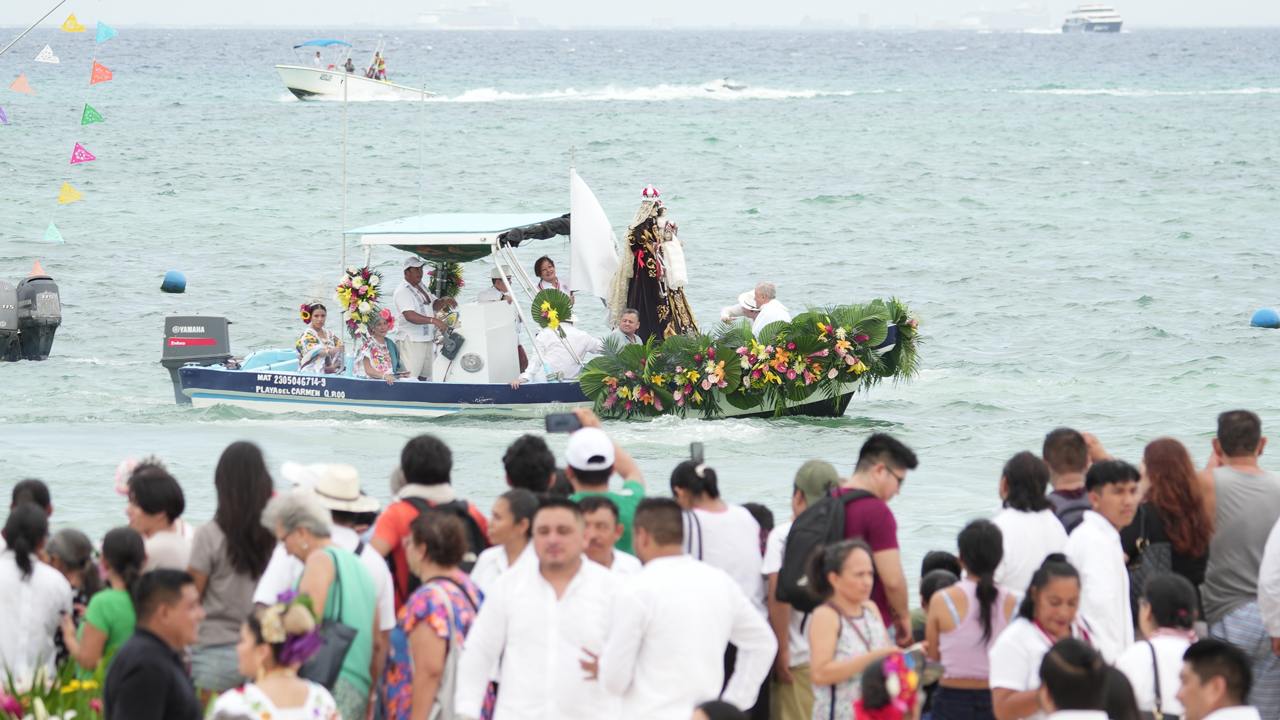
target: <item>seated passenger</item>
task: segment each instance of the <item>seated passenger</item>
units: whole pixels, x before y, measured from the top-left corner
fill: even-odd
[[[299,372],[311,374],[338,374],[343,372],[345,363],[343,343],[338,334],[327,331],[324,326],[327,318],[327,310],[322,303],[316,302],[301,305],[300,312],[303,321],[308,327],[294,345],[298,355]]]
[[[349,74],[354,74],[355,68],[352,58],[348,57],[346,60],[344,67],[345,72]]]
[[[355,359],[354,373],[359,378],[384,380],[389,384],[394,383],[397,377],[403,375],[395,344],[387,341],[387,334],[391,328],[393,321],[390,311],[383,309],[373,317],[369,325],[369,336],[361,345]]]
[[[618,342],[623,346],[633,344],[645,344],[637,333],[640,327],[640,319],[638,310],[631,308],[626,308],[620,314],[617,328],[608,336]]]
[[[601,340],[577,329],[572,323],[572,304],[567,294],[556,290],[544,290],[535,296],[533,304],[533,318],[542,328],[535,337],[536,356],[530,359],[530,367],[510,384],[515,388],[526,382],[544,382],[576,379],[591,356],[603,353],[603,344]]]

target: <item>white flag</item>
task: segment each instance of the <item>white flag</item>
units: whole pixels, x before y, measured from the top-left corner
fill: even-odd
[[[60,61],[49,45],[46,45],[38,54],[35,58],[35,61],[40,62],[54,64],[58,64]]]
[[[592,191],[575,171],[571,170],[571,228],[570,240],[572,261],[570,286],[580,291],[588,292],[602,299],[607,299],[613,278],[619,266],[617,238],[603,209]]]

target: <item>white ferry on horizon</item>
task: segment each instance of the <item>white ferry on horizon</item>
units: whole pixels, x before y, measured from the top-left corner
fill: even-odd
[[[1122,19],[1118,12],[1111,6],[1098,4],[1085,4],[1077,7],[1064,21],[1062,28],[1062,33],[1079,32],[1093,32],[1120,33],[1122,25]]]

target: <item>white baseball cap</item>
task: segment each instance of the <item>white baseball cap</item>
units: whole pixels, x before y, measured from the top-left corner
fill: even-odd
[[[578,430],[570,436],[565,455],[567,464],[573,469],[583,471],[598,471],[612,468],[615,462],[615,455],[613,443],[604,431],[595,427],[587,427]]]
[[[425,261],[420,257],[415,255],[411,255],[404,260],[403,266],[405,269],[414,268],[420,268],[425,265]]]

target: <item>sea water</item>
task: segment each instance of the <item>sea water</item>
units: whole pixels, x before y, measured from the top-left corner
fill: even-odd
[[[36,95],[0,95],[11,124],[0,126],[0,277],[16,283],[38,259],[60,285],[65,316],[48,362],[0,364],[0,495],[23,476],[43,477],[53,489],[55,526],[78,526],[96,535],[124,521],[123,502],[112,490],[113,469],[124,457],[160,456],[184,484],[192,522],[212,516],[212,472],[222,447],[239,438],[260,443],[274,468],[284,461],[353,463],[369,492],[383,499],[406,438],[436,433],[454,448],[454,485],[485,508],[503,488],[500,454],[508,443],[542,423],[488,418],[374,419],[342,414],[269,416],[237,409],[179,407],[159,360],[164,316],[202,313],[229,316],[236,352],[291,345],[302,328],[296,307],[313,296],[329,298],[340,274],[342,222],[353,227],[425,211],[567,211],[570,161],[594,189],[621,237],[648,182],[661,188],[687,248],[694,311],[706,327],[741,292],[767,279],[790,309],[895,296],[909,302],[922,321],[921,375],[859,396],[842,419],[613,422],[608,431],[639,460],[653,493],[667,493],[670,469],[700,440],[729,500],[763,502],[786,521],[793,473],[806,458],[825,458],[847,475],[867,434],[891,431],[917,450],[921,462],[894,503],[910,576],[926,549],[951,546],[962,523],[995,511],[1001,463],[1061,424],[1092,431],[1118,456],[1137,462],[1146,441],[1172,434],[1204,461],[1218,411],[1244,406],[1261,412],[1265,428],[1280,434],[1280,333],[1247,327],[1255,307],[1280,304],[1280,131],[1280,31],[1154,30],[1103,36],[1026,34],[575,31],[441,33],[398,30],[338,33],[356,45],[358,66],[384,40],[391,79],[439,94],[428,102],[296,102],[281,85],[272,64],[295,61],[289,46],[329,31],[121,30],[119,37],[96,47],[88,37],[37,30],[0,59],[0,81],[26,73]],[[555,238],[520,248],[525,264],[549,253],[567,278],[568,244]],[[160,294],[161,277],[170,268],[187,274],[186,295]],[[380,250],[372,259],[390,281],[398,278],[400,253]],[[604,330],[593,300],[578,302],[586,329]],[[488,267],[468,266],[466,297],[487,283]],[[88,86],[93,58],[114,72],[112,81]],[[63,181],[85,194],[78,204],[55,204]],[[63,246],[36,243],[52,220],[67,240]],[[46,42],[61,56],[58,66],[31,62]],[[102,124],[79,125],[85,102],[106,117]],[[99,159],[69,166],[76,141]],[[747,88],[709,92],[725,76]]]

